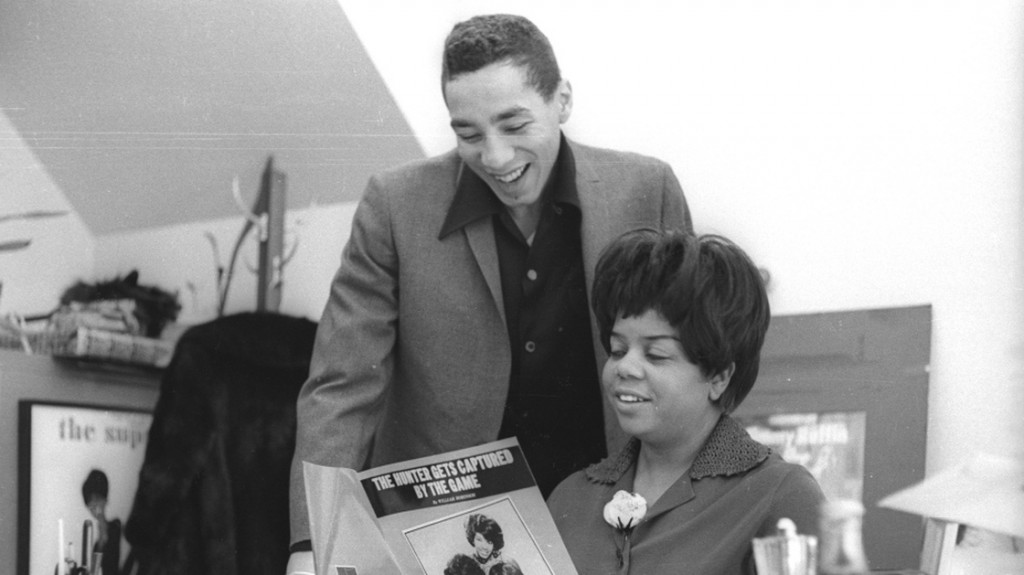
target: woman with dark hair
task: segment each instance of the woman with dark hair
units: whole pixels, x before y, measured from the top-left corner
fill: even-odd
[[[92,551],[102,553],[100,564],[104,575],[119,575],[120,569],[121,535],[122,527],[120,519],[108,519],[106,515],[106,507],[108,502],[109,482],[106,474],[98,469],[92,469],[88,475],[82,486],[82,495],[85,504],[96,523],[95,540]]]
[[[753,440],[729,414],[745,399],[758,375],[760,352],[770,320],[769,302],[759,270],[740,248],[723,237],[644,231],[629,232],[608,246],[596,266],[592,303],[608,358],[601,375],[604,392],[630,441],[620,453],[566,478],[547,501],[568,550],[580,574],[755,574],[751,539],[775,534],[780,518],[790,518],[801,533],[815,534],[822,492],[811,474],[801,466],[787,463],[767,447]]]
[[[488,575],[474,558],[464,554],[456,554],[448,563],[443,572],[443,575]]]
[[[517,563],[513,561],[498,563],[492,566],[487,573],[487,575],[523,575],[522,571],[519,567]]]
[[[503,558],[502,553],[505,544],[502,530],[499,524],[493,519],[481,514],[470,514],[466,521],[465,528],[466,539],[474,549],[473,557],[486,572],[493,566],[500,563],[515,563],[507,558]]]

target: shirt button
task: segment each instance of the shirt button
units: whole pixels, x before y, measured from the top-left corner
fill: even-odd
[[[526,351],[530,353],[534,352],[536,348],[536,346],[535,342],[531,341],[527,341],[524,346]]]
[[[538,275],[536,271],[532,269],[531,269],[529,270],[528,270],[526,275],[529,280],[534,281],[537,279]]]

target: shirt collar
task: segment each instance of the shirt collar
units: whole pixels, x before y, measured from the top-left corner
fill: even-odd
[[[723,415],[718,422],[690,468],[689,477],[694,480],[716,476],[730,476],[745,472],[755,467],[765,460],[771,452],[770,448],[752,439],[743,427],[728,415]],[[617,455],[590,466],[586,471],[586,478],[594,483],[607,484],[614,484],[635,464],[640,448],[640,441],[633,437]]]
[[[462,163],[456,186],[456,191],[438,238],[442,238],[476,220],[499,213],[504,206],[490,188],[472,169]],[[579,202],[576,184],[576,166],[574,156],[565,136],[561,133],[559,151],[550,179],[540,201],[571,205],[579,209]]]

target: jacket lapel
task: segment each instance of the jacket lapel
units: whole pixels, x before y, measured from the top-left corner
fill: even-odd
[[[582,213],[581,230],[582,253],[588,301],[593,284],[596,265],[602,250],[608,241],[613,222],[610,212],[612,203],[609,196],[613,192],[602,180],[594,164],[593,157],[586,148],[575,145],[567,139],[571,147],[576,164],[577,174],[577,192]],[[613,453],[626,443],[626,436],[618,424],[616,416],[608,402],[603,402],[605,435],[609,453]],[[607,356],[601,341],[595,316],[590,312],[591,331],[594,342],[594,351],[599,374]]]
[[[569,140],[577,170],[577,191],[582,213],[581,234],[585,276],[587,286],[593,285],[595,267],[608,233],[610,203],[606,197],[608,191],[595,168],[591,157],[587,150],[573,144]]]
[[[504,308],[497,249],[494,236],[492,218],[486,217],[467,224],[464,229],[470,248],[484,278],[503,323],[507,325]]]

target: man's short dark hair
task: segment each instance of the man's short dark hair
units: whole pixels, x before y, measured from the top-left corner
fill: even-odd
[[[98,469],[91,470],[82,486],[82,494],[85,504],[88,505],[91,499],[96,496],[108,499],[109,487],[108,478],[104,472]]]
[[[714,235],[696,236],[688,233],[639,230],[624,234],[606,248],[596,267],[592,303],[604,348],[609,349],[611,332],[617,318],[639,316],[649,310],[657,311],[676,331],[688,360],[699,367],[706,378],[716,375],[736,364],[729,385],[717,402],[726,414],[738,407],[753,386],[758,374],[760,352],[770,320],[770,308],[761,273],[744,251],[725,237]]]
[[[545,100],[550,100],[562,79],[558,64],[549,40],[531,21],[521,16],[505,14],[493,14],[477,16],[456,24],[445,40],[442,67],[442,91],[448,82],[463,74],[474,72],[489,65],[506,61],[525,68],[528,81]]]

